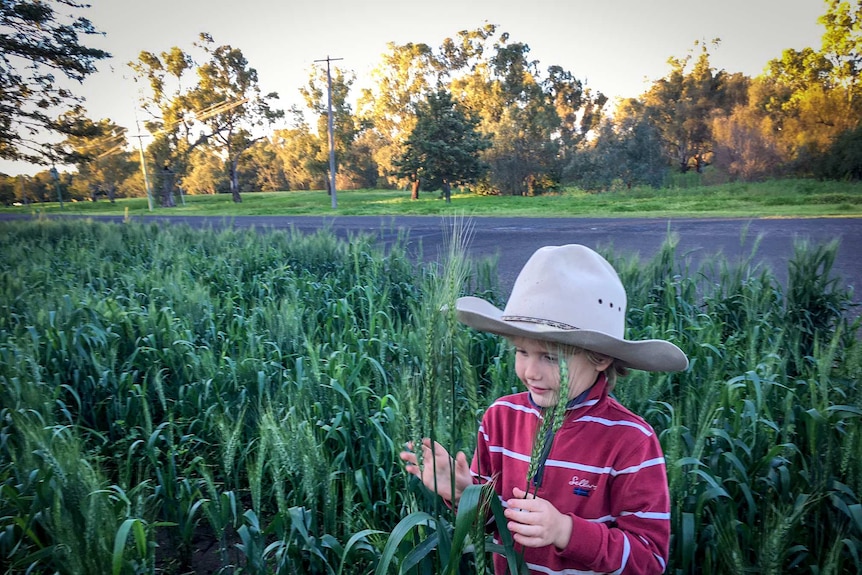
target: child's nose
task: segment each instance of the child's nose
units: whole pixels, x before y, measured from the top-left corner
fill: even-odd
[[[540,362],[533,358],[527,358],[525,368],[525,376],[530,380],[537,380],[541,378],[541,371],[539,367]]]

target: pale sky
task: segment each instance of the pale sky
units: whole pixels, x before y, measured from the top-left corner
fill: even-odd
[[[334,64],[355,72],[354,98],[362,87],[368,87],[370,71],[378,65],[388,43],[426,43],[436,50],[445,38],[492,23],[498,26],[496,36],[508,31],[511,41],[527,44],[543,75],[550,65],[560,65],[593,89],[614,98],[639,96],[654,81],[667,75],[669,57],[684,57],[697,42],[721,38],[719,49],[710,48],[713,67],[757,77],[769,60],[779,57],[784,49],[820,48],[824,29],[816,20],[827,10],[825,0],[381,0],[87,0],[93,7],[83,12],[105,36],[83,38],[85,44],[111,51],[113,58],[98,63],[99,71],[75,89],[87,99],[84,105],[92,119],[108,118],[134,132],[138,88],[127,65],[143,49],[157,54],[176,46],[188,51],[200,32],[209,32],[217,45],[228,44],[241,50],[251,66],[257,70],[262,92],[278,92],[282,110],[303,102],[297,90],[306,83],[314,61],[328,57],[344,59]],[[34,173],[45,168],[0,161],[0,172],[9,174]]]

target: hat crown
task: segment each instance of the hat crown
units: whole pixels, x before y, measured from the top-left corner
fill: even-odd
[[[601,255],[582,245],[545,246],[536,251],[526,263],[515,282],[503,314],[503,319],[513,322],[538,324],[565,330],[588,330],[603,333],[619,339],[624,339],[627,299],[625,290],[615,270]]]

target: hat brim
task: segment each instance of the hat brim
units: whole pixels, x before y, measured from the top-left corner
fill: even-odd
[[[634,341],[619,339],[605,333],[588,330],[566,330],[535,323],[502,320],[503,311],[481,298],[469,296],[459,298],[456,303],[457,318],[461,323],[478,330],[510,337],[523,337],[543,340],[582,348],[606,355],[619,360],[629,368],[650,371],[684,371],[688,365],[688,359],[682,350],[670,342],[662,340],[644,340]]]

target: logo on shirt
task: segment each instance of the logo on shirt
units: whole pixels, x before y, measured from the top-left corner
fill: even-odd
[[[569,485],[573,486],[573,493],[576,495],[588,497],[591,493],[597,489],[597,485],[592,483],[586,478],[580,478],[575,474],[569,482]]]

